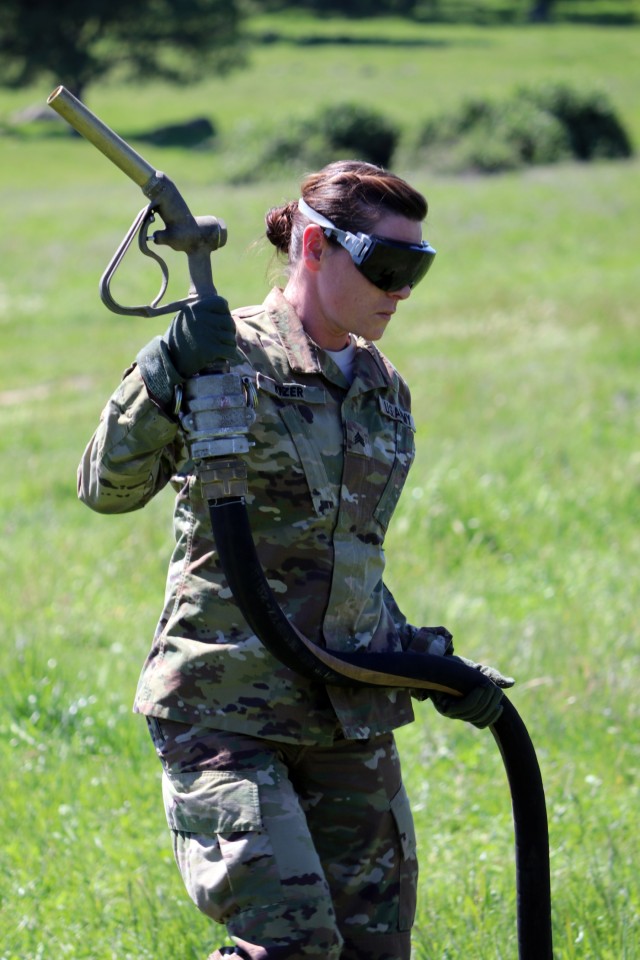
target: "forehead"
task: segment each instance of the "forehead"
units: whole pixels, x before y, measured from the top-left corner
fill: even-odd
[[[409,219],[399,214],[386,214],[377,221],[371,232],[377,236],[407,243],[419,243],[422,238],[422,227],[420,222]]]

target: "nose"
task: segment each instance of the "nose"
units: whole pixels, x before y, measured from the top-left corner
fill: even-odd
[[[411,295],[412,291],[412,287],[408,284],[395,291],[390,291],[390,296],[397,300],[406,300]]]

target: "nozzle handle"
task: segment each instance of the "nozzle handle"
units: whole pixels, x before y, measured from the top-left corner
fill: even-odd
[[[144,189],[151,179],[155,179],[157,175],[155,168],[150,164],[108,126],[96,116],[79,100],[61,84],[51,92],[46,103],[66,120],[74,129],[88,140],[139,186]]]
[[[194,217],[175,184],[163,173],[157,170],[63,86],[58,86],[47,99],[47,103],[141,188],[150,203],[137,219],[103,275],[100,288],[103,301],[113,312],[149,316],[169,312],[192,300],[216,295],[211,269],[211,252],[226,244],[227,234],[225,223],[212,216]],[[160,295],[150,305],[143,307],[123,307],[116,303],[109,291],[109,283],[133,237],[144,226],[139,238],[141,251],[155,259],[162,265],[164,281]],[[188,298],[161,306],[159,302],[166,288],[166,266],[160,258],[148,250],[146,227],[153,219],[153,211],[158,212],[166,228],[155,232],[152,238],[157,245],[165,245],[187,254],[191,284]]]

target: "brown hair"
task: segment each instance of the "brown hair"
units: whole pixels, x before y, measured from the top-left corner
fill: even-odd
[[[301,196],[310,207],[327,218],[339,228],[353,232],[373,232],[378,220],[389,214],[398,214],[420,223],[426,217],[428,206],[425,198],[401,178],[375,165],[360,161],[337,161],[306,177],[301,186]],[[265,220],[267,237],[280,253],[286,255],[290,264],[296,263],[300,255],[302,232],[309,221],[299,210],[296,200],[268,211]]]

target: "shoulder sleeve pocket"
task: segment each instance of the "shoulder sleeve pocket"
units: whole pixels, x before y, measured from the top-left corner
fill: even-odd
[[[259,830],[262,824],[257,784],[245,779],[241,779],[229,772],[211,771],[198,771],[179,774],[163,773],[163,796],[167,821],[171,829],[181,832],[223,835],[239,831]]]
[[[396,455],[390,475],[381,497],[374,511],[373,516],[383,528],[386,531],[401,494],[415,455],[415,448],[413,432],[410,428],[400,425],[398,429],[396,441]]]

